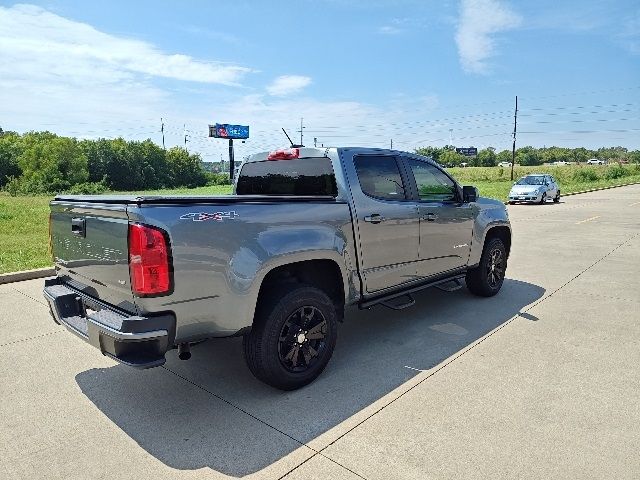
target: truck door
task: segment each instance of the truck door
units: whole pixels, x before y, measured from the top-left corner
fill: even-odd
[[[419,220],[415,202],[408,201],[407,177],[401,170],[397,159],[394,155],[374,154],[368,155],[363,154],[352,157],[359,184],[351,186],[355,205],[361,269],[366,292],[371,293],[417,279],[416,263],[418,258]]]
[[[419,277],[428,277],[467,266],[472,237],[474,220],[477,208],[472,204],[462,202],[455,182],[445,173],[431,163],[413,158],[404,159],[418,206],[420,217],[420,231],[419,260],[417,268]]]

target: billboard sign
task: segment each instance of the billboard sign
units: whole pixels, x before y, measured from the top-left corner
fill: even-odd
[[[230,139],[247,139],[249,136],[249,126],[239,125],[224,124],[220,124],[216,123],[215,125],[209,125],[209,137],[217,138]]]
[[[473,157],[477,156],[477,148],[473,147],[464,147],[462,148],[456,148],[456,152],[465,156],[469,157]]]

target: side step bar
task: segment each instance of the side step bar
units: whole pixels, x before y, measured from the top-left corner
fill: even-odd
[[[437,285],[435,287],[443,291],[447,292],[451,292],[456,291],[462,288],[463,286],[462,282],[460,278],[457,278],[445,283]]]
[[[380,302],[379,304],[388,308],[395,310],[402,310],[411,306],[415,305],[415,300],[410,294],[406,294],[406,295],[392,299]],[[394,302],[394,300],[400,300],[404,297],[406,297],[407,301],[403,303],[399,302]]]
[[[438,287],[445,291],[454,291],[462,287],[462,281],[465,277],[466,271],[458,271],[453,275],[449,276],[391,293],[374,298],[362,301],[357,305],[361,309],[367,309],[379,304],[395,310],[400,310],[411,306],[416,303],[410,294],[432,287]],[[390,302],[391,300],[406,296],[409,300],[405,303],[397,302]],[[454,281],[454,286],[450,287],[445,285]]]

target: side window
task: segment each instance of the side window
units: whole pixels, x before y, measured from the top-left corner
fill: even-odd
[[[405,200],[405,187],[402,180],[396,158],[391,156],[375,156],[355,156],[354,161],[356,170],[362,191],[367,195],[376,198],[388,200]]]
[[[420,200],[437,202],[452,201],[456,199],[456,187],[454,182],[447,176],[434,166],[428,163],[413,159],[408,159],[407,162],[414,176]]]

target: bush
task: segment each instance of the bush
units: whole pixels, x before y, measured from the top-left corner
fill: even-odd
[[[21,191],[21,187],[19,178],[16,178],[12,176],[7,178],[7,182],[5,186],[5,190],[9,193],[9,195],[14,197],[22,193]]]
[[[573,178],[576,182],[583,183],[593,182],[599,180],[600,178],[597,171],[591,168],[580,168],[573,173]]]
[[[631,172],[626,169],[618,164],[614,164],[607,167],[604,174],[604,178],[608,180],[616,179],[621,178],[630,174]]]
[[[69,189],[67,193],[75,195],[93,195],[102,194],[109,190],[103,181],[99,182],[86,182],[74,185]]]
[[[207,172],[206,175],[207,180],[206,183],[207,186],[226,185],[230,184],[229,176],[225,173],[217,173]]]

